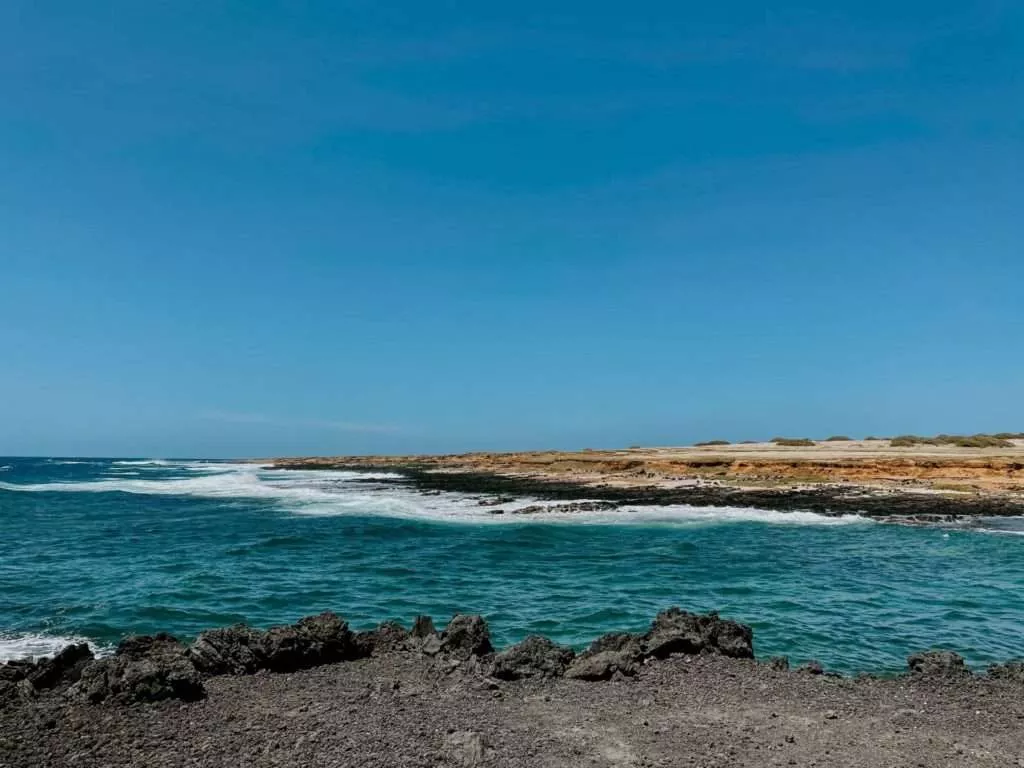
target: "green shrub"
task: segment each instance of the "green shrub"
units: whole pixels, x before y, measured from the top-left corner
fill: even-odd
[[[730,441],[724,440],[713,440],[709,441],[699,442],[695,443],[695,447],[719,446],[730,445]]]
[[[913,447],[919,443],[912,437],[901,436],[899,437],[895,437],[890,440],[890,447]]]
[[[837,435],[826,438],[825,442],[836,442],[851,441],[850,437],[842,435]]]
[[[779,446],[794,447],[813,447],[817,444],[810,439],[804,438],[775,438],[771,441]]]

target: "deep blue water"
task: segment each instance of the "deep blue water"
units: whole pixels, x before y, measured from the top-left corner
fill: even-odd
[[[84,637],[104,648],[127,634],[164,630],[188,638],[202,629],[242,621],[265,627],[326,609],[337,610],[357,628],[427,612],[442,622],[457,611],[483,613],[500,645],[537,631],[578,647],[606,630],[642,630],[658,610],[673,604],[692,610],[714,610],[754,626],[757,656],[787,654],[796,662],[814,658],[837,671],[898,671],[908,653],[935,646],[955,649],[976,666],[1024,655],[1024,528],[1021,519],[985,522],[983,529],[941,530],[744,509],[651,508],[600,514],[520,518],[492,515],[473,498],[456,495],[426,496],[351,473],[285,472],[232,464],[0,458],[0,658],[44,652],[72,637]]]

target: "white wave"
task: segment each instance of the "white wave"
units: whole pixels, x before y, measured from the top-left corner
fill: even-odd
[[[369,488],[361,481],[397,479],[400,474],[330,470],[269,470],[262,465],[183,462],[176,466],[184,477],[138,477],[119,474],[89,481],[24,484],[0,483],[0,490],[23,492],[121,492],[130,494],[266,500],[282,511],[303,516],[375,516],[432,521],[503,524],[514,523],[579,523],[602,524],[644,523],[686,525],[702,525],[744,522],[755,522],[777,525],[845,525],[871,522],[855,514],[834,517],[808,512],[782,512],[738,507],[636,506],[597,511],[577,512],[559,511],[559,503],[527,498],[492,506],[481,506],[479,496],[453,493],[426,496],[406,487],[388,486]],[[525,506],[546,507],[549,511],[527,514],[514,514]]]
[[[12,469],[12,465],[3,465],[5,466],[0,466],[0,471],[8,471]]]
[[[121,460],[112,462],[113,465],[122,466],[158,466],[165,467],[174,465],[174,462],[162,459],[147,459],[143,460]]]
[[[72,460],[48,459],[45,463],[53,465],[99,465],[105,463],[100,461],[90,460]]]
[[[53,656],[67,646],[72,644],[87,643],[95,655],[102,656],[110,653],[111,649],[100,646],[88,639],[76,636],[49,635],[37,633],[0,633],[0,663],[8,661]]]

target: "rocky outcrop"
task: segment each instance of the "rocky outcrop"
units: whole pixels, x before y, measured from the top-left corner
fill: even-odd
[[[305,668],[358,658],[362,652],[346,622],[332,612],[325,612],[315,616],[304,618],[294,625],[274,627],[264,632],[242,625],[203,632],[188,650],[188,656],[197,669],[207,675],[248,674],[261,670],[277,672],[290,672]]]
[[[204,631],[188,649],[188,656],[196,667],[206,675],[235,675],[250,674],[261,668],[263,652],[261,648],[263,633],[241,624],[233,626]]]
[[[491,672],[492,677],[507,680],[514,680],[531,677],[554,677],[562,675],[576,654],[571,648],[559,645],[544,637],[531,635],[521,642],[506,649],[495,655]]]
[[[945,650],[933,650],[925,652],[917,653],[908,657],[907,661],[910,674],[916,676],[946,678],[961,678],[970,676],[970,670],[966,667],[963,657],[956,653]]]
[[[636,673],[644,655],[643,640],[641,636],[625,633],[610,633],[598,639],[569,666],[564,675],[569,678],[592,681],[611,679],[616,673],[629,676]]]
[[[408,650],[416,644],[409,631],[398,622],[388,621],[381,623],[376,629],[358,633],[354,637],[354,643],[360,657],[365,657]]]
[[[646,655],[661,659],[673,653],[695,654],[713,653],[736,658],[754,658],[751,627],[733,621],[720,619],[717,613],[698,615],[673,607],[658,614],[644,639]]]
[[[171,635],[159,634],[155,636],[130,637],[121,643],[114,656],[95,661],[82,668],[80,679],[68,689],[67,696],[74,700],[93,703],[110,699],[126,702],[139,701],[156,701],[171,698],[192,701],[203,698],[205,691],[199,672],[187,655],[184,647]]]
[[[1018,660],[1000,664],[991,665],[987,670],[987,674],[990,678],[1008,680],[1024,683],[1024,660]]]
[[[458,659],[466,659],[472,656],[485,656],[493,651],[490,639],[489,629],[485,620],[480,615],[469,615],[457,614],[452,619],[440,636],[440,652]]]

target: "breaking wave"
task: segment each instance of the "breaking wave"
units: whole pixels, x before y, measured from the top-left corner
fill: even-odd
[[[67,646],[72,644],[87,643],[95,655],[102,656],[110,653],[111,649],[97,644],[89,639],[77,636],[50,635],[39,633],[0,633],[0,663],[31,658],[51,657]]]
[[[275,508],[294,515],[324,517],[354,515],[455,522],[502,524],[515,523],[570,523],[609,524],[635,523],[701,525],[742,522],[787,525],[845,525],[871,522],[857,515],[828,516],[810,512],[782,512],[740,507],[630,506],[598,511],[564,511],[558,502],[527,498],[482,506],[480,497],[456,493],[425,495],[398,485],[372,482],[399,479],[403,476],[394,473],[327,470],[274,470],[262,465],[191,462],[150,464],[165,469],[173,467],[178,476],[155,476],[145,472],[143,462],[117,462],[136,469],[131,472],[116,469],[102,479],[31,484],[0,483],[0,490],[28,493],[117,493],[221,499],[248,499],[270,503]],[[540,513],[516,514],[525,506],[548,509]]]

